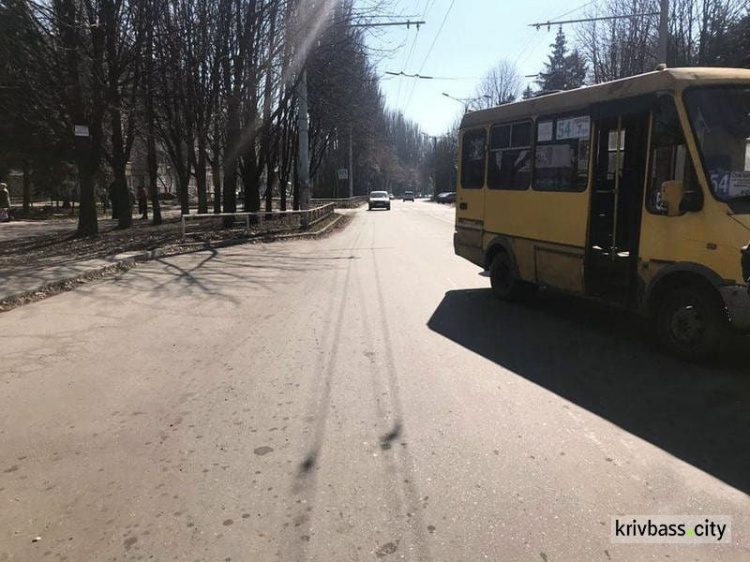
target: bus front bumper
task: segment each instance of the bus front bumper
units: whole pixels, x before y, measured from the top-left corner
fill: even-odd
[[[733,327],[741,332],[750,332],[750,287],[746,285],[731,285],[720,287],[719,290],[729,313],[730,320]]]

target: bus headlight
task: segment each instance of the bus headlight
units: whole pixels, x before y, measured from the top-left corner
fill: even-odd
[[[743,248],[742,249],[742,262],[741,260],[743,278],[746,282],[750,284],[750,243]]]

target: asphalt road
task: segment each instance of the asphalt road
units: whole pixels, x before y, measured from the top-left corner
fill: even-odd
[[[543,293],[530,305],[507,305],[492,300],[486,276],[452,253],[452,209],[424,202],[394,203],[392,212],[358,210],[348,228],[327,238],[242,246],[166,259],[140,266],[113,281],[100,282],[0,316],[0,561],[272,561],[316,560],[519,561],[750,560],[750,346],[738,339],[733,352],[712,367],[688,366],[663,357],[648,343],[639,324],[618,312],[570,298]],[[719,546],[623,545],[610,542],[610,516],[625,514],[705,514],[733,516],[732,543]]]

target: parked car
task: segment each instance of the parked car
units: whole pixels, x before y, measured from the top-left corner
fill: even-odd
[[[384,208],[387,210],[391,210],[391,204],[388,192],[384,191],[374,191],[370,193],[368,204],[368,210],[372,210],[375,208]]]
[[[437,195],[435,199],[437,203],[454,203],[456,196],[456,192],[442,192]]]
[[[403,201],[410,201],[414,202],[415,201],[415,197],[413,192],[411,191],[405,191],[403,195]]]

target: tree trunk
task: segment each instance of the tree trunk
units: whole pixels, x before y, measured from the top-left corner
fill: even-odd
[[[273,187],[275,180],[275,176],[272,162],[269,162],[267,166],[267,183],[265,201],[265,208],[266,212],[271,212],[273,209]]]
[[[119,206],[117,216],[119,229],[126,229],[132,226],[132,197],[127,185],[126,174],[127,161],[129,156],[124,137],[122,114],[121,78],[120,67],[117,63],[119,56],[117,43],[119,30],[115,5],[109,0],[103,3],[101,8],[103,19],[101,23],[105,32],[105,41],[104,46],[105,52],[108,86],[105,92],[106,98],[106,105],[109,109],[110,121],[111,163]],[[130,120],[136,117],[130,115]]]
[[[292,166],[293,188],[292,192],[293,198],[292,207],[294,211],[300,210],[300,187],[299,176],[297,172],[298,152],[296,148],[296,142],[295,145],[295,149],[293,153],[292,160]]]
[[[255,153],[254,143],[250,142],[251,146],[246,155],[242,168],[242,173],[244,200],[244,212],[258,212],[260,208],[259,171]]]
[[[270,21],[270,27],[268,36],[269,44],[269,49],[268,60],[266,65],[264,93],[263,120],[263,137],[261,142],[263,155],[266,167],[266,179],[265,208],[266,212],[271,212],[273,204],[273,187],[275,179],[275,158],[272,157],[272,141],[271,137],[272,129],[272,124],[271,107],[273,91],[273,55],[276,48],[276,30],[277,10],[278,4],[274,2],[272,5],[269,17]]]
[[[218,151],[214,151],[212,166],[212,180],[214,192],[213,210],[215,214],[221,213],[221,166],[218,155]]]
[[[239,101],[236,95],[232,94],[228,99],[227,128],[226,135],[227,139],[224,151],[223,170],[223,211],[226,213],[236,213],[237,164],[239,148],[240,126],[240,114]]]
[[[125,153],[122,135],[121,118],[119,109],[113,109],[111,112],[112,124],[112,133],[111,137],[112,145],[112,170],[114,177],[115,191],[118,202],[117,216],[118,224],[118,229],[126,229],[132,227],[132,196],[127,184],[126,174],[127,158]]]
[[[95,190],[94,169],[96,164],[92,161],[90,143],[89,138],[83,139],[76,139],[76,160],[78,165],[80,190],[80,205],[78,217],[78,225],[76,235],[78,237],[96,236],[98,233],[98,224],[95,197]]]
[[[147,137],[147,164],[149,180],[148,192],[152,205],[152,225],[160,225],[163,221],[161,213],[157,184],[158,180],[158,164],[154,129],[153,125],[153,121],[150,121]]]
[[[195,173],[198,199],[198,213],[208,213],[207,192],[207,177],[206,168],[207,164],[205,140],[201,133],[198,139],[198,150],[197,161],[195,169]]]
[[[31,198],[30,164],[28,158],[23,159],[23,214],[26,215],[30,214]]]
[[[74,139],[75,160],[77,164],[81,189],[81,204],[78,218],[77,237],[98,235],[98,226],[95,197],[94,174],[98,165],[99,146],[93,146],[92,142],[100,143],[101,122],[97,120],[100,100],[98,82],[94,81],[92,98],[97,105],[88,117],[86,115],[79,72],[79,39],[73,25],[63,26],[60,36],[66,54],[65,65],[70,81],[70,100],[67,108],[75,124],[88,124],[95,138],[83,137]],[[63,0],[55,8],[63,20],[77,23],[76,5],[73,0]],[[100,63],[102,50],[99,36],[92,31],[94,59],[95,63]]]
[[[178,172],[178,196],[180,201],[181,213],[182,215],[186,215],[190,213],[189,191],[190,171],[189,164],[186,169],[180,170]]]
[[[154,25],[147,25],[146,59],[146,80],[145,103],[147,125],[146,130],[147,165],[149,181],[148,186],[148,195],[152,205],[152,224],[156,226],[163,223],[158,194],[158,160],[156,148],[156,130],[154,100],[154,58],[153,54],[154,42]],[[150,10],[154,9],[154,3],[149,3]],[[157,15],[152,11],[151,10],[152,19]]]

